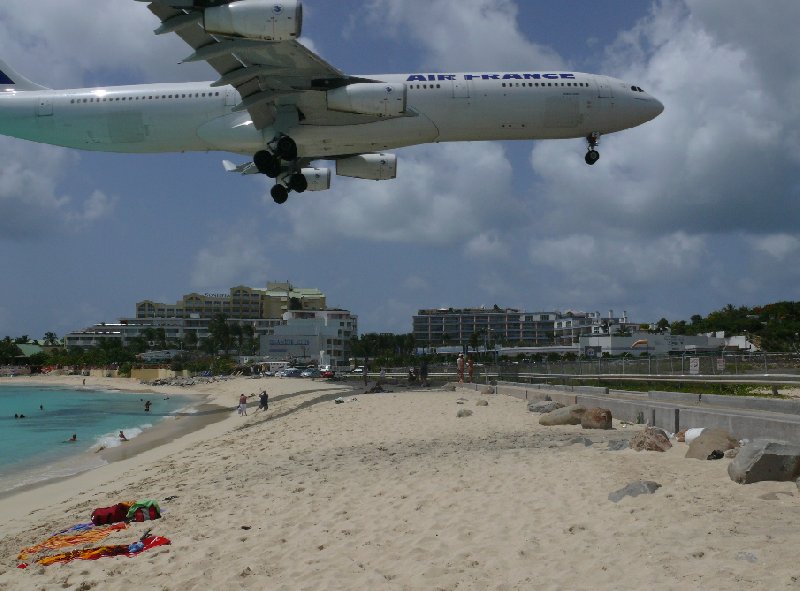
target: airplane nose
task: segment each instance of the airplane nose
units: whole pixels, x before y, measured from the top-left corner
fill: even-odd
[[[648,114],[650,115],[650,119],[653,119],[660,115],[664,110],[664,105],[658,100],[652,97],[648,106]]]

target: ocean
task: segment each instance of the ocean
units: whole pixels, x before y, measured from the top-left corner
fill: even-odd
[[[168,396],[161,394],[124,393],[115,391],[48,387],[4,385],[0,387],[0,494],[22,486],[54,478],[69,476],[106,463],[94,452],[103,447],[112,447],[122,444],[118,434],[121,429],[128,439],[132,439],[165,418],[179,411],[190,412],[197,399],[186,396]],[[148,400],[152,403],[150,411],[146,413],[144,403]],[[74,433],[77,437],[75,442],[68,441]],[[15,418],[16,414],[25,418]]]

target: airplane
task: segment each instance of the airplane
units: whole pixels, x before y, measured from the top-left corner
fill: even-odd
[[[276,203],[286,203],[290,193],[330,189],[331,169],[313,166],[316,161],[335,161],[336,175],[373,180],[396,179],[397,156],[386,151],[426,143],[477,141],[585,138],[588,144],[584,162],[592,166],[599,160],[598,143],[601,136],[639,126],[657,117],[665,109],[661,102],[637,86],[608,76],[555,70],[374,75],[347,75],[298,42],[302,30],[303,10],[301,0],[136,0],[145,3],[161,22],[154,34],[177,34],[194,50],[183,62],[205,61],[221,76],[215,82],[156,84],[51,90],[32,82],[0,60],[0,134],[33,141],[84,150],[131,153],[219,151],[248,156],[252,160],[238,165],[224,159],[223,166],[228,172],[265,175],[276,180],[270,194]]]

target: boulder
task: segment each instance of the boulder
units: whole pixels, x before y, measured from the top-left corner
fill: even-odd
[[[476,402],[476,406],[488,406],[488,401],[484,400],[481,399]]]
[[[748,443],[740,449],[738,454],[728,466],[728,473],[733,481],[744,484],[765,481],[795,481],[800,475],[800,445],[778,441],[758,439]]]
[[[481,390],[481,394],[488,395],[493,394],[495,393],[495,389],[492,387],[486,387]]]
[[[630,448],[636,451],[656,451],[663,452],[671,448],[672,446],[666,433],[661,429],[654,427],[647,427],[642,431],[637,433],[630,439]]]
[[[619,451],[630,448],[630,441],[627,439],[621,439],[617,440],[609,440],[607,449],[611,451]]]
[[[579,405],[573,405],[555,410],[540,417],[539,423],[546,426],[565,425],[577,425],[581,423],[581,419],[586,410],[585,406]]]
[[[464,409],[460,409],[457,413],[457,418],[469,417],[474,413],[470,410]]]
[[[544,414],[549,413],[557,409],[565,407],[561,403],[550,400],[550,401],[545,400],[543,401],[533,401],[528,404],[528,411],[533,412]]]
[[[703,430],[701,434],[693,440],[691,442],[685,457],[690,458],[704,460],[709,458],[714,451],[720,451],[720,457],[728,450],[738,447],[738,440],[734,439],[725,429],[717,428],[708,428]]]
[[[608,430],[612,428],[612,414],[609,409],[597,408],[590,408],[585,412],[581,418],[581,426],[585,429],[599,429]]]
[[[613,502],[616,503],[626,496],[636,497],[642,494],[654,494],[656,490],[662,486],[658,483],[651,481],[636,481],[619,490],[613,492],[608,495],[608,499]]]

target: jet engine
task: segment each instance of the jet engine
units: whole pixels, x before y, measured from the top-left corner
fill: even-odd
[[[207,33],[269,41],[283,41],[299,38],[302,27],[302,3],[298,0],[239,0],[224,5],[206,8],[204,12],[204,27]]]
[[[396,178],[397,170],[397,157],[393,154],[378,153],[376,154],[365,154],[344,159],[338,160],[336,164],[336,175],[370,180],[387,180]]]
[[[384,117],[397,117],[405,114],[407,102],[407,90],[405,84],[399,83],[357,83],[327,91],[327,101],[329,110],[351,113],[373,115]]]
[[[330,189],[331,181],[331,171],[327,168],[301,168],[301,173],[305,178],[308,184],[307,191],[322,191]]]

